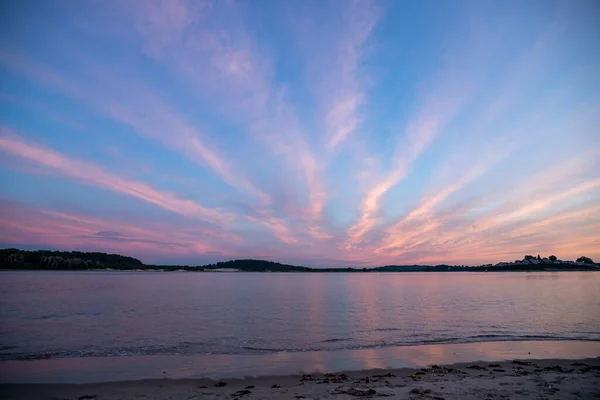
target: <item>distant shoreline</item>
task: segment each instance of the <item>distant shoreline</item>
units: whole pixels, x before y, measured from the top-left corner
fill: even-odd
[[[550,271],[555,272],[578,271],[600,271],[600,265],[587,257],[581,257],[576,261],[560,260],[553,256],[544,258],[527,255],[521,260],[474,266],[441,264],[437,265],[392,265],[364,268],[344,267],[332,268],[317,268],[285,264],[263,260],[244,259],[221,262],[213,264],[193,266],[185,265],[153,265],[145,264],[133,257],[95,252],[37,250],[30,251],[12,248],[0,250],[0,270],[39,270],[62,271],[118,271],[141,272],[299,272],[338,273],[342,272],[351,273],[376,272],[541,272]]]
[[[33,271],[58,272],[99,272],[148,273],[178,272],[191,273],[219,273],[223,274],[232,273],[288,273],[293,274],[316,273],[328,273],[332,274],[349,273],[412,273],[418,272],[431,273],[462,273],[477,272],[481,273],[488,272],[600,272],[600,267],[582,268],[547,268],[525,269],[516,269],[510,270],[493,268],[487,271],[476,269],[478,267],[467,267],[463,270],[424,269],[422,270],[374,270],[374,268],[368,268],[366,272],[358,269],[351,271],[343,269],[333,271],[329,269],[323,270],[324,269],[315,268],[309,271],[276,271],[278,270],[252,271],[239,270],[233,271],[222,271],[210,269],[201,270],[167,269],[157,268],[135,269],[115,269],[111,268],[89,269],[62,269],[40,268],[7,268],[0,265],[0,272],[8,272],[12,271],[19,272]]]

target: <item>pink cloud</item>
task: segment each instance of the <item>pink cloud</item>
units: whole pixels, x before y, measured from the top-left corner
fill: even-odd
[[[449,197],[471,183],[479,179],[493,167],[506,158],[514,149],[512,145],[501,147],[494,143],[487,151],[483,151],[473,160],[471,155],[463,154],[463,157],[470,160],[468,168],[458,179],[449,185],[440,189],[432,190],[433,194],[424,198],[417,207],[412,210],[399,220],[385,230],[385,237],[382,243],[377,245],[376,251],[380,252],[388,249],[399,248],[409,240],[416,236],[421,237],[424,233],[431,234],[431,231],[436,230],[442,226],[440,221],[435,219],[435,209]],[[446,173],[450,167],[446,165],[439,169]],[[419,227],[413,230],[415,225]]]
[[[78,86],[71,84],[49,70],[16,58],[11,58],[15,66],[26,66],[25,70],[32,74],[34,78],[61,90],[66,90],[69,95],[88,101],[115,120],[131,126],[137,131],[159,141],[169,147],[184,153],[191,160],[207,166],[227,183],[260,199],[263,205],[269,205],[272,201],[268,194],[256,188],[248,181],[234,174],[222,157],[200,140],[199,135],[192,126],[175,113],[154,94],[130,82],[121,82],[109,75],[107,70],[103,70],[89,63],[86,68],[96,80],[102,83],[101,87],[109,94],[114,87],[115,95],[105,95],[101,90],[83,90]],[[259,224],[271,228],[277,237],[285,243],[291,243],[296,241],[284,221],[272,216],[267,216]],[[311,187],[315,185],[314,161],[306,150],[299,152],[302,156],[302,164],[307,166]],[[156,204],[158,197],[145,197],[146,189],[133,194]],[[316,202],[321,201],[319,193],[310,199]],[[159,201],[163,208],[170,207],[169,202]],[[128,93],[124,97],[117,93]],[[257,223],[257,219],[247,218]],[[18,151],[13,146],[12,151]],[[187,209],[192,207],[188,204]]]
[[[468,70],[463,64],[465,60],[460,57],[464,51],[460,51],[450,59],[440,73],[431,80],[425,89],[421,106],[411,121],[407,124],[405,133],[397,144],[396,153],[392,156],[393,166],[383,178],[378,181],[367,190],[361,203],[358,219],[347,231],[347,238],[343,245],[347,250],[351,250],[361,243],[365,235],[378,224],[381,198],[393,187],[403,180],[410,171],[412,166],[444,130],[447,124],[453,120],[473,94],[477,80],[468,74]],[[468,58],[469,65],[475,66],[480,64],[485,58],[483,53]]]
[[[323,229],[318,226],[324,205],[328,198],[320,177],[321,168],[299,128],[292,109],[287,103],[282,88],[272,82],[268,55],[258,51],[253,38],[245,28],[244,19],[239,10],[234,4],[224,3],[199,10],[193,10],[193,3],[177,3],[177,19],[155,23],[155,16],[161,15],[169,6],[165,4],[150,4],[132,15],[138,26],[148,26],[137,31],[144,43],[164,46],[152,54],[156,59],[172,68],[180,79],[190,84],[204,94],[211,93],[214,105],[219,111],[248,126],[248,130],[257,138],[265,143],[274,153],[284,155],[283,161],[290,162],[291,169],[299,168],[307,186],[308,196],[307,213],[310,217],[309,233],[323,237]],[[282,227],[286,222],[269,214],[267,218],[277,237],[290,239]],[[272,199],[266,194],[258,193],[246,184],[239,182],[249,192],[254,192],[267,207]],[[226,13],[228,25],[219,17],[221,12]],[[215,167],[226,177],[225,169]],[[212,160],[206,155],[204,160]],[[178,34],[170,35],[171,30]]]
[[[341,11],[340,19],[343,25],[339,29],[340,35],[328,47],[329,51],[319,62],[327,66],[325,71],[331,71],[331,75],[325,72],[324,81],[319,85],[323,88],[319,97],[325,100],[325,123],[329,137],[325,146],[329,149],[333,149],[359,128],[363,121],[363,117],[360,112],[360,108],[366,102],[365,84],[369,79],[361,75],[360,64],[365,56],[367,43],[380,16],[380,10],[374,1],[350,1],[345,4]]]
[[[348,238],[344,244],[345,248],[349,250],[360,243],[364,235],[376,225],[378,221],[378,215],[381,198],[394,186],[404,179],[409,172],[413,162],[419,158],[439,133],[442,127],[442,118],[438,116],[426,117],[409,125],[405,135],[406,147],[401,147],[403,154],[397,156],[394,168],[386,174],[384,178],[377,182],[367,191],[363,199],[358,220],[347,231]]]
[[[174,150],[182,153],[192,161],[208,168],[224,181],[243,192],[259,198],[264,204],[269,204],[271,200],[268,194],[258,189],[248,180],[235,173],[218,151],[207,144],[202,134],[154,93],[131,80],[125,81],[121,80],[108,69],[104,69],[89,60],[78,57],[81,63],[90,76],[86,80],[77,82],[72,78],[67,78],[49,68],[13,54],[0,56],[0,62],[62,92],[72,97],[89,102],[92,106],[114,120],[132,127],[136,132],[147,136]],[[95,82],[97,86],[90,86],[90,82]]]
[[[539,214],[554,204],[575,196],[595,189],[600,187],[600,179],[596,179],[578,185],[567,190],[553,194],[543,199],[536,201],[527,201],[520,207],[515,210],[497,215],[493,215],[476,224],[475,231],[486,230],[499,225],[534,216]]]
[[[562,257],[572,257],[573,251],[595,255],[596,251],[586,244],[593,236],[600,223],[593,213],[597,206],[588,206],[569,208],[559,213],[554,212],[552,217],[545,217],[541,211],[559,203],[595,189],[600,185],[600,181],[594,180],[555,194],[542,201],[531,203],[524,199],[521,207],[508,213],[499,213],[495,211],[476,218],[468,223],[459,223],[455,228],[451,227],[464,218],[464,214],[432,215],[428,219],[407,221],[402,225],[403,230],[396,226],[393,233],[378,251],[384,258],[405,256],[411,259],[415,256],[415,251],[419,250],[418,261],[423,262],[435,260],[439,262],[451,262],[455,260],[463,262],[480,260],[473,256],[488,260],[492,257],[508,256],[520,258],[525,253],[546,251],[551,252],[565,251],[566,243],[571,243],[571,253],[560,253]]]
[[[282,219],[268,215],[267,213],[263,213],[260,217],[246,216],[247,219],[253,222],[264,226],[268,228],[273,231],[274,236],[282,242],[288,244],[293,244],[299,242],[294,236],[292,232],[285,222]]]
[[[180,41],[185,37],[186,31],[193,27],[193,25],[202,19],[207,8],[210,7],[210,2],[202,0],[193,1],[181,0],[172,0],[170,1],[157,1],[118,2],[117,7],[134,17],[136,29],[145,36],[153,38],[144,43],[146,51],[153,55],[160,55],[171,45]]]
[[[217,210],[209,209],[193,201],[181,199],[170,193],[160,192],[141,182],[126,179],[110,174],[97,165],[78,160],[68,158],[50,149],[26,142],[18,138],[8,128],[1,128],[0,149],[43,166],[53,169],[68,177],[79,180],[86,184],[92,185],[131,196],[184,216],[197,218],[211,223],[222,224],[232,220],[234,216]]]
[[[258,52],[251,35],[245,30],[243,20],[235,6],[221,4],[231,20],[239,21],[234,25],[221,26],[216,10],[209,10],[204,17],[212,20],[209,28],[196,25],[186,27],[184,37],[174,39],[170,45],[182,49],[175,58],[157,57],[162,61],[181,73],[181,77],[204,91],[208,90],[219,94],[215,97],[216,107],[223,107],[219,110],[248,125],[248,130],[267,145],[274,153],[283,155],[286,162],[294,161],[290,166],[294,169],[299,168],[307,187],[307,213],[309,221],[308,231],[311,236],[323,237],[327,235],[319,225],[323,209],[328,197],[321,179],[321,167],[300,129],[293,109],[286,103],[284,90],[271,81],[269,59],[265,54]],[[277,236],[281,238],[287,237],[281,228],[283,223],[280,219],[277,224],[269,224],[278,229]],[[140,32],[145,41],[153,41],[153,32]],[[190,64],[196,66],[193,70],[189,69]],[[277,220],[274,216],[270,216],[271,221]],[[202,65],[202,74],[197,66]]]
[[[225,257],[234,255],[228,250],[223,249],[214,243],[217,239],[212,232],[197,230],[193,232],[187,232],[179,227],[145,221],[132,224],[115,219],[103,219],[77,214],[72,214],[35,208],[16,203],[2,203],[3,209],[6,213],[1,216],[0,241],[20,245],[24,243],[40,246],[49,246],[53,248],[110,251],[128,255],[141,256],[146,259],[150,257],[190,257],[208,253],[218,253]],[[229,235],[228,242],[239,242],[235,235]]]
[[[84,60],[87,70],[92,76],[94,80],[100,83],[103,90],[83,89],[47,69],[18,58],[10,58],[15,66],[23,66],[35,78],[60,90],[65,90],[69,95],[88,101],[111,118],[132,127],[138,132],[148,136],[186,155],[190,160],[208,167],[223,180],[232,186],[259,199],[264,206],[270,205],[272,201],[269,194],[256,188],[251,182],[235,173],[219,154],[200,139],[201,136],[194,127],[177,114],[155,94],[129,81],[125,82],[117,79],[106,70]],[[284,222],[267,224],[275,230],[277,238],[285,238],[284,242],[289,242],[289,236],[282,234]],[[300,150],[304,166],[311,162],[309,153],[305,150]],[[314,171],[310,171],[311,187],[315,185]],[[319,201],[318,193],[311,198]],[[270,217],[270,221],[276,221],[276,217]]]
[[[398,221],[385,229],[383,238],[369,247],[378,254],[378,260],[392,262],[439,262],[478,263],[495,257],[499,260],[519,258],[526,253],[546,251],[558,253],[567,258],[578,252],[582,254],[596,254],[588,242],[598,224],[597,219],[593,218],[596,207],[587,205],[598,191],[600,180],[586,178],[594,169],[597,148],[592,148],[569,159],[562,160],[521,182],[512,185],[511,190],[494,190],[465,208],[438,209],[440,205],[450,196],[481,177],[491,168],[510,154],[515,145],[509,141],[505,144],[491,143],[488,151],[482,151],[474,161],[471,155],[463,154],[470,161],[464,165],[465,171],[447,185],[434,191]],[[439,171],[445,172],[453,168],[453,164],[443,164]],[[481,204],[489,204],[483,210],[479,210]]]
[[[326,119],[329,130],[333,132],[332,136],[327,145],[328,149],[333,149],[360,126],[362,122],[362,117],[357,116],[356,114],[360,105],[364,102],[364,95],[355,93],[352,93],[344,97],[343,96],[339,98],[327,113]]]
[[[405,142],[406,154],[397,154],[393,157],[397,160],[393,168],[365,192],[360,209],[358,219],[347,231],[348,238],[343,245],[347,250],[351,250],[363,242],[366,234],[380,222],[379,215],[381,199],[389,190],[400,182],[410,171],[411,166],[444,129],[445,125],[459,113],[475,91],[483,77],[477,73],[469,75],[467,66],[472,67],[474,71],[484,70],[483,66],[489,61],[490,54],[483,46],[481,38],[469,37],[475,45],[464,47],[470,49],[470,54],[464,54],[464,49],[454,52],[442,74],[426,87],[424,104],[407,131]],[[375,247],[380,251],[390,248],[396,248],[406,241],[406,235],[411,235],[406,226],[407,221],[417,218],[425,220],[430,217],[433,209],[462,188],[475,180],[517,148],[521,138],[532,131],[540,128],[537,124],[549,109],[549,105],[544,102],[537,105],[537,109],[522,120],[518,121],[519,128],[499,133],[495,142],[484,151],[488,154],[474,167],[468,164],[469,170],[460,179],[434,191],[415,209],[392,226],[386,229],[384,242]],[[526,54],[510,74],[511,85],[502,89],[491,104],[484,109],[481,117],[472,120],[465,131],[469,139],[465,142],[477,143],[482,129],[491,130],[495,122],[513,105],[521,87],[535,70],[532,66],[541,62],[544,47],[549,44],[542,40],[537,43],[535,52]],[[455,155],[455,161],[471,160],[473,155],[463,149],[449,149],[448,153]],[[442,172],[447,172],[448,166]]]
[[[590,206],[560,214],[531,223],[519,227],[513,230],[510,234],[514,237],[524,236],[534,234],[542,229],[553,228],[569,223],[577,223],[582,220],[588,220],[600,217],[600,206]]]

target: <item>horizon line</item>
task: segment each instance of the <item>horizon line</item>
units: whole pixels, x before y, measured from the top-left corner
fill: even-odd
[[[19,252],[48,252],[71,253],[75,252],[82,253],[96,253],[130,258],[139,261],[143,266],[172,267],[193,267],[200,268],[224,263],[228,263],[240,261],[252,261],[273,263],[291,267],[296,267],[314,269],[355,269],[359,270],[366,269],[373,269],[387,267],[437,267],[441,266],[458,267],[473,267],[496,266],[500,264],[514,265],[525,260],[544,261],[554,263],[568,263],[591,264],[583,262],[579,262],[576,260],[563,260],[558,258],[555,260],[550,260],[551,255],[547,257],[541,257],[539,253],[537,257],[529,254],[523,256],[523,259],[511,261],[499,261],[495,263],[490,263],[474,265],[460,264],[448,264],[444,263],[432,264],[391,264],[366,266],[332,267],[314,267],[305,265],[291,264],[266,259],[252,258],[243,258],[229,259],[201,265],[179,264],[159,264],[145,263],[136,257],[115,253],[108,253],[100,251],[62,250],[43,249],[29,250],[20,249],[15,247],[0,248],[0,252],[8,250],[15,250]],[[589,258],[593,264],[600,264],[587,256],[581,256]],[[533,263],[534,265],[539,263]]]

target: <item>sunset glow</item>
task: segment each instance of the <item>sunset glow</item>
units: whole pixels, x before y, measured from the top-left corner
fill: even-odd
[[[600,262],[600,48],[599,5],[593,1],[464,2],[340,1],[26,1],[0,4],[0,246],[109,252],[137,257],[145,262],[195,265],[240,258],[256,258],[316,267],[359,267],[395,264],[477,264],[517,260],[530,253],[573,260],[583,255]]]

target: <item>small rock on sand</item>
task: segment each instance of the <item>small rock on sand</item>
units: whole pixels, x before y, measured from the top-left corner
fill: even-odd
[[[388,378],[395,377],[397,376],[391,373],[386,373],[388,374],[374,375],[373,374],[373,378]],[[345,374],[341,374],[344,375],[345,377]],[[347,379],[347,376],[346,377]]]
[[[359,397],[373,396],[377,394],[377,391],[374,389],[363,390],[359,389],[351,388],[349,389],[336,392],[336,394],[347,394],[352,396]]]
[[[478,370],[485,370],[486,368],[482,366],[474,364],[472,365],[470,365],[466,367],[466,368]]]
[[[425,395],[431,393],[431,390],[429,389],[424,389],[414,388],[408,393],[412,394],[421,395]]]

